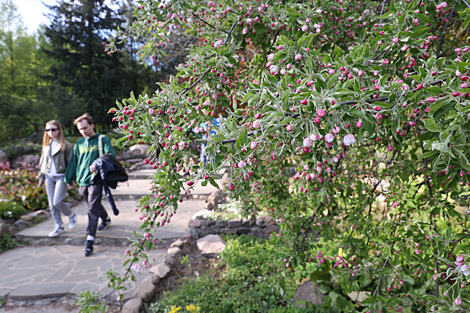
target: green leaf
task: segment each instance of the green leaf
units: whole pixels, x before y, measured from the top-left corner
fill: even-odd
[[[211,177],[210,176],[209,181],[211,184],[213,186],[219,189],[220,189],[220,188],[216,181]]]
[[[337,57],[340,57],[344,55],[345,53],[340,47],[336,46],[335,47],[335,53]]]
[[[238,138],[236,141],[237,150],[238,149],[242,146],[241,145],[246,137],[247,135],[247,129],[245,128],[242,133]]]
[[[419,159],[427,158],[433,156],[433,155],[438,153],[438,151],[434,151],[436,150],[432,151],[428,151],[424,153],[419,155],[418,158]]]
[[[425,126],[429,131],[434,132],[439,132],[439,130],[438,126],[435,122],[434,120],[430,119],[424,119],[423,121],[425,125]]]
[[[447,212],[450,216],[455,218],[457,219],[461,219],[461,217],[460,213],[459,213],[453,209],[449,208],[447,208]]]
[[[310,274],[310,279],[313,283],[317,284],[324,283],[330,283],[331,279],[331,275],[329,272],[323,271],[316,271]]]

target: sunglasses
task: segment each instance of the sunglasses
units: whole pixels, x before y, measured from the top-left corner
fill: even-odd
[[[53,128],[49,129],[45,129],[46,132],[50,132],[49,131],[53,132],[59,130],[56,128]]]

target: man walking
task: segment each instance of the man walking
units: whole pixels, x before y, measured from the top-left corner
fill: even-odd
[[[65,175],[65,180],[68,185],[73,185],[74,178],[79,185],[79,193],[84,196],[88,207],[88,215],[87,238],[86,247],[84,253],[85,256],[90,256],[93,252],[93,244],[97,229],[103,230],[110,226],[111,221],[106,211],[101,203],[102,199],[102,184],[98,177],[98,184],[91,185],[91,178],[95,175],[96,167],[91,165],[96,159],[100,157],[100,147],[102,147],[101,154],[110,153],[115,158],[115,152],[111,144],[110,139],[94,131],[94,125],[92,116],[86,113],[74,120],[74,123],[83,137],[76,142]],[[100,217],[103,222],[97,228]]]

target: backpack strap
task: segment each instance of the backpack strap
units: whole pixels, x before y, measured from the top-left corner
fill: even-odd
[[[99,157],[100,157],[104,154],[103,149],[102,138],[106,136],[101,134],[100,134],[98,138],[98,143]]]

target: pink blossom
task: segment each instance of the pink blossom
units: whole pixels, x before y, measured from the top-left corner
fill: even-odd
[[[403,51],[407,51],[408,50],[408,46],[404,45],[406,46],[404,46],[400,49]]]
[[[379,71],[374,71],[374,75],[377,76],[379,75]]]
[[[252,141],[254,142],[251,142],[251,148],[252,150],[257,148],[258,144],[256,141]]]
[[[353,134],[348,134],[344,137],[343,142],[346,146],[349,146],[355,143],[355,138]]]
[[[244,35],[246,35],[248,31],[248,29],[247,28],[243,28],[242,33]]]
[[[253,123],[253,127],[256,128],[260,128],[261,126],[260,122],[258,121],[260,120],[255,120]]]
[[[281,75],[285,75],[286,74],[286,70],[285,69],[281,69],[280,72]]]
[[[325,263],[325,260],[323,256],[321,251],[320,250],[315,258],[317,261],[318,259],[318,266],[321,267],[321,264]]]
[[[391,40],[395,43],[398,43],[399,39],[398,38],[394,38]]]
[[[325,141],[329,143],[331,143],[334,139],[335,138],[333,134],[329,133],[328,132],[325,136]]]
[[[242,168],[246,167],[247,163],[245,161],[241,160],[238,164],[239,169],[240,168]]]
[[[301,54],[297,54],[295,57],[295,60],[301,60],[302,59],[302,55]]]
[[[308,29],[307,25],[303,25],[302,27],[302,31],[306,32]]]
[[[335,70],[333,69],[331,69],[327,72],[331,75],[335,73]]]
[[[291,132],[293,129],[294,128],[290,125],[289,124],[286,128],[287,132]]]
[[[292,65],[290,64],[289,63],[286,67],[287,69],[291,69]]]
[[[333,127],[332,131],[334,134],[338,134],[340,131],[340,130],[339,126],[334,126],[336,127]]]
[[[460,298],[456,298],[454,301],[455,304],[459,306],[462,304],[462,300]]]
[[[312,146],[312,142],[310,138],[306,137],[308,138],[304,138],[303,142],[303,146],[306,147],[310,147]]]

